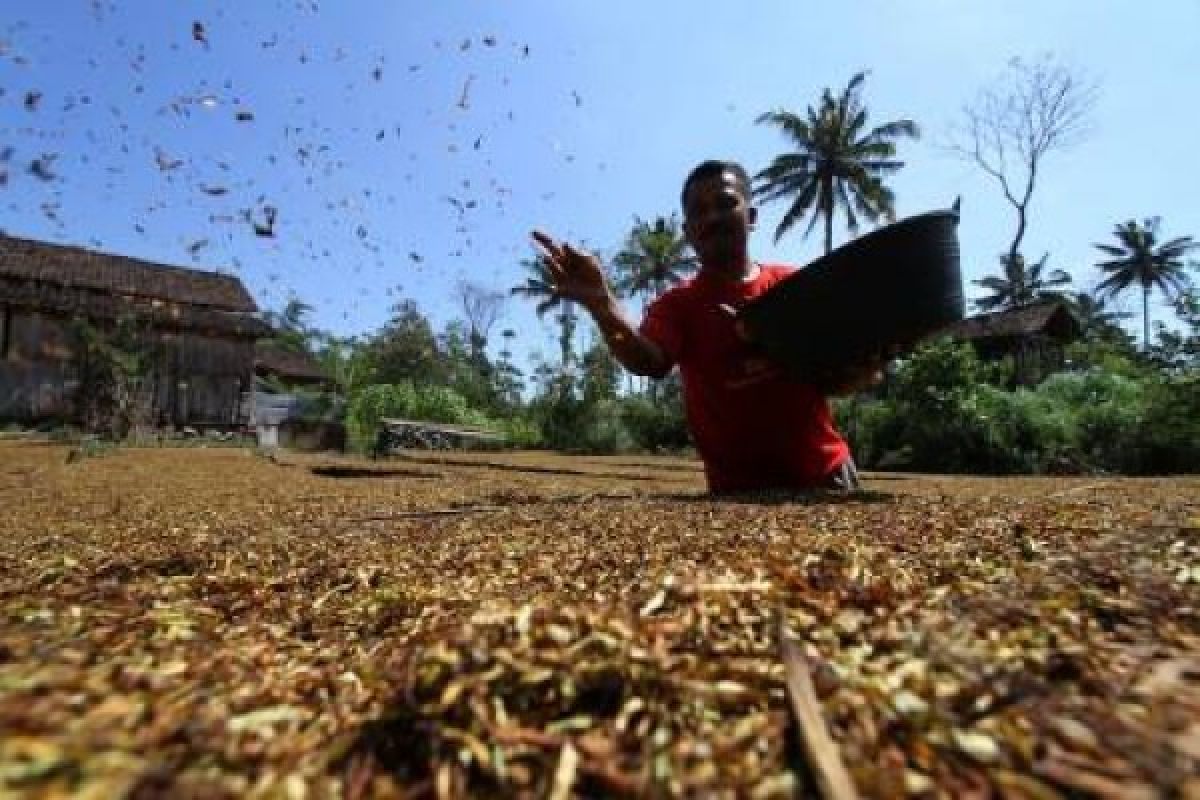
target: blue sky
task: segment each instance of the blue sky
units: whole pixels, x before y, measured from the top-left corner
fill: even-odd
[[[378,328],[398,296],[413,297],[439,326],[457,314],[452,288],[463,279],[504,290],[518,282],[529,229],[538,226],[612,254],[637,214],[646,217],[676,210],[680,180],[695,162],[715,155],[761,169],[785,144],[774,130],[753,124],[758,113],[775,108],[804,109],[826,85],[840,88],[858,69],[870,69],[865,96],[874,123],[907,116],[922,125],[923,138],[900,149],[907,166],[893,181],[901,216],[938,208],[963,195],[962,247],[966,280],[992,272],[1013,231],[1013,216],[990,179],[944,152],[962,104],[1003,71],[1008,60],[1051,52],[1101,85],[1090,139],[1073,150],[1049,157],[1035,198],[1025,250],[1071,272],[1082,287],[1095,283],[1093,242],[1105,241],[1118,221],[1161,214],[1166,235],[1200,234],[1200,212],[1187,145],[1200,124],[1200,107],[1186,96],[1200,70],[1200,3],[914,1],[841,3],[767,2],[414,2],[285,0],[228,2],[5,0],[0,42],[0,148],[13,147],[7,187],[0,189],[0,227],[10,234],[80,244],[153,260],[238,273],[264,308],[278,308],[292,291],[316,307],[314,323],[345,334]],[[754,244],[757,258],[805,263],[819,254],[820,235],[770,240],[781,209],[768,206]],[[550,327],[514,298],[499,325],[517,329],[521,351],[553,352]],[[267,205],[279,209],[274,238],[259,237],[242,215],[247,210],[260,221]],[[50,182],[29,175],[25,167],[52,153]],[[42,93],[34,111],[24,106],[29,91]],[[203,24],[205,42],[192,38],[194,21]]]

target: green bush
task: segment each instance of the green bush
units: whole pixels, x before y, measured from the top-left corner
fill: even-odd
[[[634,446],[633,439],[623,423],[620,405],[615,398],[601,397],[584,398],[576,393],[568,378],[563,378],[536,399],[532,405],[532,413],[542,432],[545,446],[561,451],[595,454],[609,454],[630,451]]]
[[[925,346],[897,368],[883,397],[840,399],[833,404],[837,425],[849,438],[856,457],[863,466],[948,472],[1029,473],[1102,470],[1136,474],[1200,472],[1200,377],[1194,372],[1172,375],[1149,369],[1116,351],[1094,348],[1076,362],[1087,368],[1053,375],[1036,387],[1006,390],[993,383],[1004,368],[980,363],[968,345],[942,341]]]
[[[470,407],[466,400],[454,390],[439,386],[416,386],[410,383],[381,384],[365,387],[354,394],[348,405],[346,423],[351,448],[360,452],[368,451],[373,444],[382,419],[392,417],[450,424],[469,425],[498,431],[502,426],[479,411]]]
[[[681,401],[678,397],[656,400],[646,395],[633,395],[620,399],[620,412],[625,426],[637,449],[652,452],[683,450],[691,445],[691,439]]]
[[[1200,373],[1193,371],[1182,375],[1159,376],[1149,382],[1145,388],[1145,401],[1144,413],[1136,426],[1130,430],[1130,438],[1124,450],[1125,460],[1121,465],[1122,471],[1134,474],[1171,474],[1200,472]]]
[[[985,433],[984,457],[988,473],[1038,473],[1078,468],[1079,463],[1075,423],[1069,408],[1049,401],[1038,393],[1027,389],[1007,391],[988,385],[975,387],[974,403]]]
[[[1048,405],[1072,416],[1078,452],[1082,462],[1093,468],[1125,471],[1135,458],[1130,451],[1135,436],[1146,413],[1145,379],[1140,380],[1099,368],[1091,368],[1085,371],[1053,375],[1037,387],[1038,394],[1044,398]]]
[[[501,420],[499,430],[504,434],[507,447],[519,449],[535,449],[545,446],[545,441],[541,429],[536,422],[523,415],[517,415]]]

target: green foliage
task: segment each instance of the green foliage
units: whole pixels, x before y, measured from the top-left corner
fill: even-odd
[[[1137,430],[1146,411],[1145,380],[1097,368],[1092,368],[1085,371],[1053,375],[1036,388],[1049,408],[1062,410],[1069,414],[1078,451],[1085,463],[1116,469],[1128,468],[1129,457],[1124,451],[1129,447],[1129,431]]]
[[[983,381],[987,375],[988,367],[980,362],[971,345],[948,338],[941,338],[922,347],[906,360],[900,363],[895,373],[889,394],[901,402],[919,404],[927,400],[936,401],[944,393]]]
[[[1122,452],[1121,471],[1133,474],[1160,474],[1193,473],[1200,471],[1200,373],[1194,370],[1185,374],[1156,376],[1148,381],[1146,386],[1144,411],[1137,426],[1126,431],[1126,446]]]
[[[625,425],[638,449],[652,452],[684,450],[692,444],[683,406],[681,386],[677,375],[673,374],[659,384],[654,395],[632,395],[621,400],[621,409]]]
[[[1181,294],[1174,303],[1174,311],[1182,326],[1181,330],[1175,330],[1159,322],[1156,326],[1157,331],[1156,340],[1150,349],[1149,358],[1153,364],[1163,369],[1177,373],[1190,369],[1200,369],[1200,290],[1193,288]]]
[[[524,414],[510,416],[499,421],[498,431],[504,434],[507,446],[517,449],[537,449],[545,446],[545,440],[541,430],[537,423]]]
[[[339,337],[323,333],[320,338],[320,346],[315,354],[317,361],[342,393],[350,393],[373,382],[373,366],[370,362],[365,342],[356,337]]]
[[[1021,308],[1046,301],[1063,300],[1065,296],[1061,288],[1069,284],[1073,278],[1062,269],[1054,269],[1043,275],[1049,257],[1046,253],[1040,260],[1031,265],[1027,265],[1025,258],[1019,254],[1012,256],[1005,254],[1000,257],[1003,274],[987,276],[973,282],[991,293],[974,301],[981,312]]]
[[[347,409],[347,432],[352,448],[359,451],[369,450],[374,441],[381,420],[385,418],[399,418],[451,424],[468,425],[497,430],[498,425],[483,413],[470,407],[466,399],[452,389],[440,386],[418,386],[408,381],[398,384],[378,384],[366,387],[353,395]]]
[[[119,317],[111,326],[95,325],[83,318],[73,320],[70,327],[74,360],[79,382],[75,397],[78,414],[86,430],[119,440],[152,424],[152,369],[156,355],[154,342],[142,323],[132,316]]]
[[[658,216],[653,224],[636,216],[634,226],[628,235],[622,248],[613,258],[613,268],[616,274],[615,287],[624,296],[650,298],[661,293],[670,286],[678,283],[698,269],[698,260],[691,254],[679,219],[673,213],[670,217]]]
[[[587,397],[576,385],[575,379],[568,373],[560,373],[546,383],[544,390],[531,404],[531,415],[542,431],[544,445],[557,450],[595,454],[623,452],[632,449],[634,443],[623,423],[618,402],[615,398],[594,394]]]
[[[1082,369],[1053,375],[1036,387],[1007,390],[993,384],[994,369],[979,362],[968,345],[942,341],[926,345],[899,367],[885,396],[864,401],[846,398],[834,404],[839,427],[848,435],[857,458],[863,466],[947,472],[1024,473],[1111,471],[1135,474],[1200,471],[1200,378],[1195,371],[1172,375],[1161,373],[1131,359],[1111,342],[1093,342],[1077,352]]]
[[[1141,357],[1134,348],[1132,340],[1127,338],[1103,337],[1075,342],[1066,348],[1065,357],[1072,369],[1079,371],[1091,369],[1098,369],[1108,373],[1138,379],[1145,377],[1147,369]]]
[[[408,382],[424,385],[442,383],[445,372],[439,356],[438,342],[432,327],[413,301],[405,300],[395,304],[390,321],[364,345],[365,354],[374,382],[382,384],[397,384]]]

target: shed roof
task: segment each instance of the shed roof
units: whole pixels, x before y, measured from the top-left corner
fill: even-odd
[[[164,328],[200,330],[234,337],[257,338],[270,335],[272,330],[257,312],[228,311],[156,299],[138,298],[75,287],[60,286],[31,280],[17,280],[0,273],[0,304],[67,316],[77,316],[105,320],[114,320],[128,314],[136,315]]]
[[[0,276],[105,292],[117,295],[154,299],[223,311],[254,312],[258,309],[253,299],[240,280],[235,276],[175,266],[162,265],[133,258],[74,247],[18,238],[0,234]]]
[[[1046,302],[1019,308],[986,313],[964,319],[947,328],[943,333],[957,338],[971,340],[994,339],[1044,334],[1064,341],[1077,338],[1080,332],[1080,325],[1078,321],[1065,305],[1059,302]]]
[[[273,374],[285,379],[314,382],[329,382],[330,378],[320,364],[310,354],[286,349],[269,341],[259,341],[256,347],[255,362],[256,370]]]

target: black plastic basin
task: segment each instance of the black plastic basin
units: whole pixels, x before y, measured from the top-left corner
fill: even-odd
[[[874,231],[848,243],[804,267],[743,308],[739,315],[750,337],[773,359],[800,377],[863,361],[877,354],[909,350],[922,339],[963,318],[965,312],[957,234],[958,214],[950,210],[917,215]]]

